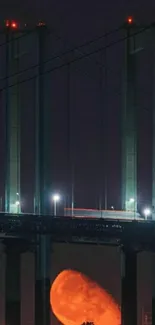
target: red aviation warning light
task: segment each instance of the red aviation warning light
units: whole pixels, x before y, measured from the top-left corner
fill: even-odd
[[[17,29],[18,27],[18,26],[17,22],[13,20],[14,21],[6,20],[5,22],[5,26],[6,28]]]
[[[18,27],[18,25],[16,21],[11,21],[11,23],[10,27],[13,29],[17,29]]]
[[[7,28],[10,27],[10,22],[11,21],[7,20],[5,21],[5,25]]]
[[[130,25],[132,25],[134,21],[132,16],[129,16],[127,19],[127,23]]]

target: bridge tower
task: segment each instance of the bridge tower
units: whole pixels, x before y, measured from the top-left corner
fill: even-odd
[[[135,54],[135,40],[133,34],[136,27],[132,17],[129,17],[124,25],[126,35],[125,60],[124,103],[122,113],[122,210],[129,210],[135,212],[137,211],[137,136],[136,131],[137,127],[136,122],[137,117],[136,114],[135,91],[135,67],[136,63]],[[122,315],[122,325],[137,325],[137,253],[134,248],[130,247],[131,243],[126,243],[122,250],[122,301],[121,305]],[[130,284],[132,281],[132,287]]]
[[[6,122],[5,120],[6,134],[6,165],[5,188],[5,211],[13,213],[20,213],[20,112],[18,74],[20,53],[19,52],[19,36],[21,33],[18,29],[18,24],[14,21],[6,21],[5,31],[6,43],[6,64],[5,68],[6,72],[5,99],[5,114]]]
[[[21,33],[18,28],[17,22],[7,20],[5,23],[5,27],[3,33],[5,37],[5,89],[3,93],[3,102],[5,110],[5,146],[6,150],[5,161],[5,212],[10,213],[20,213],[20,115],[19,92],[18,78],[19,60],[20,53],[19,52],[19,37]],[[20,251],[15,249],[8,250],[6,246],[5,250],[6,254],[5,295],[5,323],[20,325]]]
[[[125,25],[126,39],[125,70],[124,91],[124,102],[122,114],[122,209],[133,211],[137,211],[137,146],[136,123],[136,117],[135,94],[135,42],[133,34],[135,28],[135,24],[132,17],[128,17],[127,21]]]
[[[45,60],[45,43],[47,35],[47,27],[44,22],[40,22],[37,27],[38,45],[38,73],[36,81],[36,122],[35,126],[36,134],[36,150],[35,154],[36,168],[36,181],[34,207],[34,212],[38,215],[43,215],[45,216],[50,213],[50,165],[49,161],[50,145],[50,120],[49,116],[50,106],[45,105],[45,95],[44,97],[45,89],[44,62]],[[51,253],[50,255],[51,247],[49,237],[48,235],[42,235],[37,237],[37,245],[35,255],[36,282],[35,283],[35,325],[46,325],[50,324],[50,302],[49,298],[50,288],[50,261]]]

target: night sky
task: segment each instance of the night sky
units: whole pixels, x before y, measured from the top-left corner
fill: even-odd
[[[104,209],[104,185],[105,173],[107,177],[108,207],[112,205],[116,208],[120,208],[121,204],[120,192],[121,178],[121,161],[120,148],[121,140],[120,125],[121,109],[123,101],[122,85],[124,44],[120,43],[114,47],[110,47],[107,51],[107,77],[105,81],[105,70],[102,71],[102,78],[103,86],[101,91],[101,70],[97,62],[104,62],[104,52],[94,55],[89,59],[83,60],[71,65],[67,65],[46,75],[46,91],[45,106],[51,106],[51,135],[49,142],[51,149],[51,192],[57,190],[61,193],[64,199],[62,204],[70,197],[71,187],[71,169],[69,157],[72,156],[75,175],[75,207],[95,208],[99,207],[99,198],[102,198],[102,206]],[[86,42],[120,26],[128,15],[133,14],[139,23],[151,23],[154,19],[155,5],[154,1],[116,1],[112,0],[106,1],[97,0],[87,1],[56,0],[52,2],[46,0],[33,3],[29,1],[7,1],[1,2],[0,21],[9,18],[16,18],[21,21],[27,22],[31,25],[35,24],[38,19],[44,19],[53,31],[46,44],[47,54],[47,59],[56,54]],[[153,56],[150,37],[148,42],[146,35],[142,38],[138,38],[137,42],[145,49],[137,55],[137,98],[138,124],[138,148],[139,152],[138,165],[138,201],[141,208],[147,204],[151,204],[151,150],[153,87],[152,83],[153,77]],[[120,268],[118,252],[112,251],[99,247],[94,248],[88,247],[82,248],[65,245],[54,249],[52,278],[63,268],[74,267],[85,272],[103,285],[107,284],[107,288],[120,303],[120,284],[119,280]],[[22,135],[21,166],[21,192],[24,211],[32,212],[33,202],[34,176],[34,86],[34,79],[20,86],[21,96]],[[141,307],[148,304],[150,309],[150,286],[147,281],[150,276],[150,256],[146,253],[139,261],[139,289],[145,301],[141,300]],[[4,148],[3,137],[3,113],[0,109],[1,118],[0,137],[0,187],[1,197],[4,197],[4,169],[5,163],[3,157]],[[31,40],[27,40],[23,46],[27,51],[28,43],[33,56],[26,58],[26,66],[36,63],[36,54],[32,36]],[[104,39],[96,44],[80,49],[80,53],[74,53],[74,57],[105,45]],[[65,62],[64,58],[50,64],[45,68],[49,69]],[[107,42],[115,41],[123,35],[121,31],[119,33],[108,38]],[[32,77],[33,71],[27,76],[21,76],[21,78]],[[89,254],[87,267],[84,261]],[[106,131],[106,146],[104,136]],[[63,39],[57,40],[58,35]],[[107,265],[108,256],[111,256]],[[70,124],[67,122],[70,117]],[[68,79],[70,84],[68,88]]]
[[[99,208],[99,199],[104,209],[105,181],[105,174],[107,179],[107,185],[108,207],[114,206],[118,210],[121,206],[121,127],[120,123],[123,98],[124,41],[108,48],[106,52],[107,61],[106,70],[100,68],[101,61],[105,65],[105,51],[101,51],[94,55],[69,65],[65,63],[84,54],[105,46],[105,38],[88,46],[83,47],[68,56],[59,58],[45,65],[45,70],[54,69],[53,72],[45,74],[45,84],[46,90],[45,105],[51,108],[50,126],[51,132],[49,143],[49,147],[51,159],[51,191],[59,191],[64,199],[62,205],[69,199],[70,205],[71,184],[72,180],[71,169],[74,168],[74,202],[76,207]],[[69,2],[62,3],[57,1],[50,3],[40,3],[33,4],[28,2],[9,5],[6,1],[1,12],[1,19],[14,17],[33,26],[38,19],[44,19],[52,32],[47,38],[45,60],[102,35],[107,31],[120,27],[128,15],[133,14],[138,23],[149,23],[153,21],[153,3],[143,8],[143,3],[136,4],[131,2],[125,3],[99,2],[79,2],[75,3]],[[151,205],[151,152],[152,144],[151,140],[152,128],[151,124],[153,99],[153,58],[152,47],[153,39],[148,32],[136,38],[137,45],[144,49],[137,54],[137,78],[136,101],[138,116],[138,204],[141,209],[146,205]],[[21,176],[22,198],[24,211],[32,211],[33,201],[34,175],[34,91],[35,83],[33,78],[31,81],[23,83],[19,86],[21,95],[20,101],[21,105],[22,146],[21,153]],[[23,51],[28,52],[21,60],[21,69],[36,64],[36,48],[33,36],[29,35],[21,44]],[[107,44],[117,41],[124,36],[123,31],[110,35],[106,40]],[[1,196],[4,196],[2,183],[4,179],[3,167],[5,164],[2,150],[1,159]],[[21,80],[33,77],[36,70],[32,69],[29,73],[22,74]],[[1,117],[1,147],[3,151],[3,121]],[[54,68],[64,64],[62,68]]]

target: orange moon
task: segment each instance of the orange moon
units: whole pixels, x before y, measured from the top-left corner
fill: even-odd
[[[119,307],[110,294],[109,294],[95,282],[93,281],[83,274],[79,272],[71,270],[64,270],[57,276],[53,283],[51,287],[50,294],[50,302],[52,310],[54,314],[61,323],[65,325],[79,325],[85,322],[92,322],[96,325],[121,325],[121,315]]]

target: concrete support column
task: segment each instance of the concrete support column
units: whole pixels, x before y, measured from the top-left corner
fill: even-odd
[[[6,325],[5,324],[5,264],[6,260],[5,255],[5,247],[4,245],[0,243],[0,324]]]
[[[135,251],[131,249],[123,249],[122,254],[122,291],[121,304],[122,320],[121,324],[124,325],[137,325],[137,255],[136,251]]]
[[[152,254],[152,325],[155,325],[155,254]]]
[[[153,66],[153,106],[152,113],[153,111],[152,120],[152,128],[153,132],[152,135],[152,219],[155,220],[155,46],[154,42],[155,34],[155,29],[154,27],[152,28],[153,46],[154,63]]]
[[[36,253],[36,259],[35,263],[36,272],[35,293],[35,325],[50,325],[50,260],[51,256],[50,251],[50,240],[49,236],[41,235],[37,246]]]
[[[10,325],[20,325],[20,254],[19,247],[17,247],[11,243],[10,244],[6,246],[6,290],[5,311],[5,324]]]
[[[24,253],[21,256],[21,325],[34,325],[35,319],[34,311],[35,293],[35,264],[34,253],[29,251]]]

